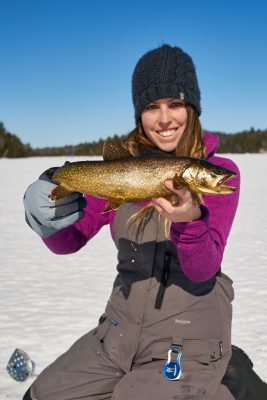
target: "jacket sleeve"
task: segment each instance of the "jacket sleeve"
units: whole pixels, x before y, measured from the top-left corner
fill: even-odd
[[[109,224],[111,215],[114,211],[103,213],[107,200],[101,199],[91,196],[85,196],[87,204],[84,210],[85,216],[74,224],[64,229],[57,234],[43,240],[47,247],[53,252],[57,254],[70,254],[78,251],[100,230],[103,225]]]
[[[238,175],[229,181],[229,185],[236,187],[236,191],[227,195],[212,195],[204,197],[204,205],[201,206],[202,212],[202,216],[199,220],[186,223],[172,223],[171,228],[171,240],[176,246],[179,260],[183,271],[186,276],[193,281],[198,282],[202,282],[211,278],[217,273],[220,268],[223,257],[224,249],[226,245],[228,236],[234,219],[239,199],[240,185],[240,174],[237,166],[231,160],[225,159],[220,159],[224,162],[217,163],[222,166],[231,170]]]

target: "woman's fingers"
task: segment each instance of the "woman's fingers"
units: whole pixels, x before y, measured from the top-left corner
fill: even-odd
[[[158,212],[166,218],[172,221],[177,222],[186,222],[201,218],[201,212],[199,207],[199,203],[196,198],[192,193],[185,188],[178,190],[173,189],[172,181],[166,181],[165,183],[168,188],[174,192],[168,199],[162,198],[156,198],[152,199],[152,203]]]
[[[169,200],[169,201],[173,207],[176,207],[180,205],[181,203],[181,199],[180,197],[176,195],[172,195]]]
[[[164,183],[167,188],[171,190],[173,190],[173,184],[172,180],[166,180]]]
[[[166,181],[165,182],[165,186],[170,190],[176,194],[180,200],[179,203],[180,204],[185,201],[189,200],[192,198],[196,205],[202,204],[202,199],[200,195],[196,193],[192,192],[191,192],[186,188],[178,189],[178,190],[173,188],[173,184],[172,180],[168,180]]]
[[[168,213],[168,214],[173,212],[175,206],[176,208],[179,204],[179,200],[178,196],[174,195],[168,200],[164,198],[158,198],[152,199],[152,203],[157,210],[161,213],[163,212]]]

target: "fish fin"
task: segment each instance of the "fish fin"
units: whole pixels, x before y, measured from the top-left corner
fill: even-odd
[[[108,199],[108,201],[104,209],[104,212],[109,212],[107,211],[115,210],[119,208],[121,206],[122,202],[121,200],[113,199]]]
[[[131,157],[131,155],[128,150],[127,150],[119,144],[114,141],[110,140],[106,140],[104,143],[103,148],[103,160],[106,161],[113,161]]]
[[[176,173],[173,179],[173,188],[177,190],[181,189],[185,186],[181,183],[181,177],[180,179],[177,173]]]
[[[192,194],[193,199],[199,204],[197,205],[204,205],[203,195],[200,193],[195,192],[191,192]]]
[[[62,185],[58,185],[51,191],[50,198],[52,200],[58,200],[63,198],[74,192],[64,188]]]

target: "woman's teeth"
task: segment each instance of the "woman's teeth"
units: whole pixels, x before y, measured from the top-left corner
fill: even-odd
[[[167,137],[169,137],[175,134],[176,130],[174,129],[171,130],[161,131],[158,132],[160,136]]]

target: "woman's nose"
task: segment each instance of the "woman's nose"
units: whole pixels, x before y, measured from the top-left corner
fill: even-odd
[[[158,122],[163,125],[165,125],[169,123],[170,121],[170,113],[168,108],[166,107],[161,107],[159,110],[159,115]]]

